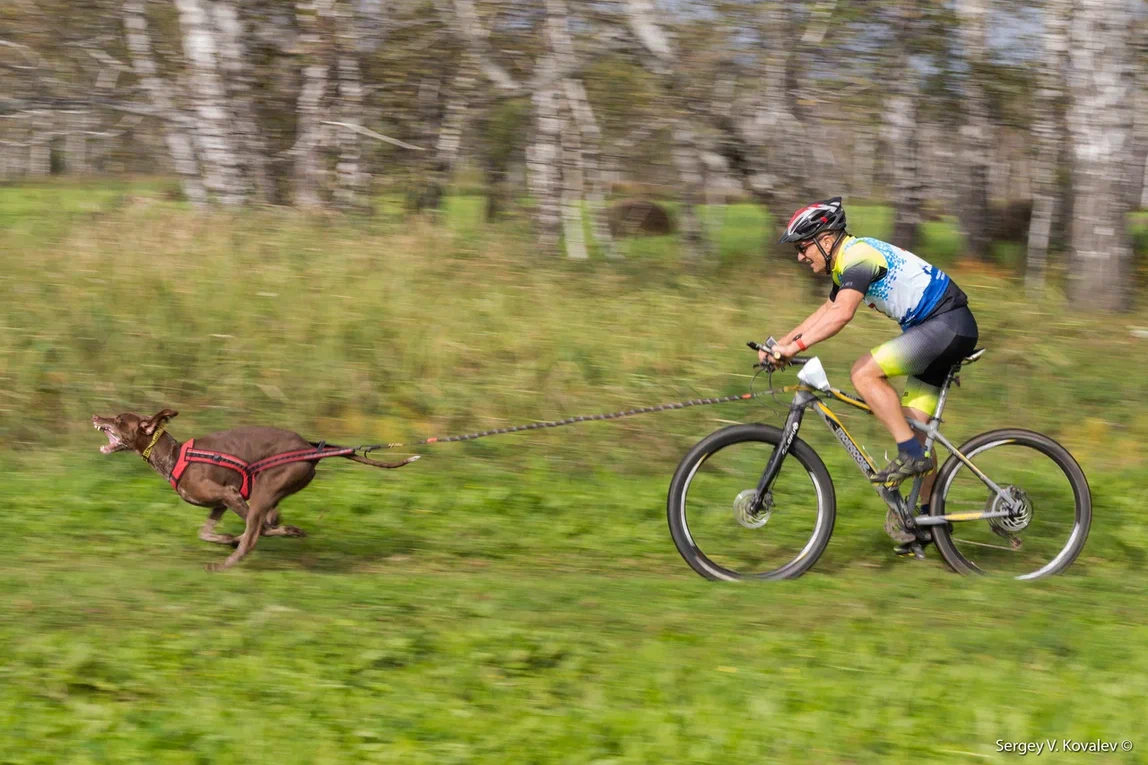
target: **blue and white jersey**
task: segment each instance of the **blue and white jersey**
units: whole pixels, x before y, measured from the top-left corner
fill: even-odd
[[[848,236],[842,241],[831,272],[834,285],[830,298],[834,300],[840,289],[853,289],[863,293],[866,304],[898,322],[903,329],[923,322],[943,303],[951,303],[951,308],[967,304],[967,299],[946,273],[928,263],[913,253],[877,239]]]

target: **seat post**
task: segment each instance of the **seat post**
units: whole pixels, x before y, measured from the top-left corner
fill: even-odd
[[[945,406],[948,391],[954,379],[959,372],[961,365],[958,363],[951,368],[939,393],[938,398],[938,402],[933,417],[936,420],[940,420]]]

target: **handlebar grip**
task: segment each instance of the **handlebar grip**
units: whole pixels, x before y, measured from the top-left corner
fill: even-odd
[[[777,344],[772,336],[766,340],[766,344],[760,344],[753,341],[747,342],[747,345],[754,350],[764,352],[772,356],[776,359],[780,359],[780,356],[772,351],[772,347]]]

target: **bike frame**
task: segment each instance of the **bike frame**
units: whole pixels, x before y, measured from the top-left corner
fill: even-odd
[[[862,400],[827,385],[819,389],[804,383],[785,387],[780,392],[795,392],[783,429],[784,437],[771,456],[759,482],[752,511],[759,510],[796,436],[807,408],[816,411],[839,442],[850,455],[867,479],[872,479],[879,471],[874,461],[848,432],[843,423],[818,394],[823,393],[838,401],[871,414],[873,410]],[[912,512],[926,476],[917,476],[907,497],[898,489],[872,484],[879,495],[908,526],[939,525],[956,521],[972,521],[1012,515],[1018,510],[1010,497],[939,432],[949,387],[955,380],[959,386],[959,364],[949,374],[939,394],[936,410],[926,424],[907,417],[908,424],[914,429],[926,434],[925,453],[931,455],[934,444],[938,442],[960,461],[1004,502],[1005,510],[956,513],[945,515],[913,516]]]

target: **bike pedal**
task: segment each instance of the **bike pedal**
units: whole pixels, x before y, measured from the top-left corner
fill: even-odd
[[[926,557],[922,545],[918,541],[903,545],[899,545],[894,548],[894,552],[899,556],[904,557],[912,556],[918,560],[925,560]]]

